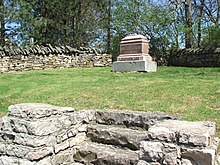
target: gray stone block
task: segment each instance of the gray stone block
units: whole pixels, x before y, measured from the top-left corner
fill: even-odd
[[[180,157],[180,147],[174,144],[161,142],[146,141],[142,141],[141,143],[140,150],[140,159],[144,160],[148,162],[156,162],[166,165],[164,164],[170,165],[174,165],[178,164]]]
[[[52,115],[60,115],[66,113],[74,112],[74,109],[70,107],[59,107],[47,104],[39,103],[24,103],[22,104],[18,104],[9,106],[8,110],[9,112],[9,116],[20,117],[18,118],[23,118],[26,120],[30,119],[30,120],[42,118],[51,116]]]
[[[72,123],[71,124],[70,117],[68,116],[60,116],[56,117],[52,117],[50,118],[42,119],[35,121],[25,121],[27,120],[12,117],[6,118],[8,119],[2,119],[4,124],[2,128],[4,131],[12,131],[19,133],[24,133],[32,135],[41,136],[43,136],[51,134],[66,128],[66,129],[70,127]],[[48,124],[49,123],[51,124]]]
[[[35,163],[28,160],[26,160],[22,158],[13,157],[7,156],[0,156],[0,165],[35,165]]]
[[[74,156],[75,151],[74,149],[68,148],[67,150],[61,151],[59,153],[52,156],[50,162],[49,161],[48,165],[70,165],[74,164],[75,165],[74,159],[73,158],[73,154]]]
[[[53,154],[53,147],[42,147],[34,148],[25,146],[9,144],[6,148],[6,155],[13,157],[21,158],[26,159],[32,161],[36,161],[42,159],[47,156]]]
[[[13,133],[11,134],[15,137],[14,138],[13,142],[17,144],[19,144],[25,146],[35,147],[48,146],[48,147],[50,146],[54,146],[56,143],[56,137],[54,135],[44,136],[38,136],[30,135],[22,133]]]
[[[117,62],[113,62],[112,68],[113,72],[130,72],[134,71],[143,72],[156,72],[157,67],[157,63],[153,61],[115,61]]]
[[[213,122],[192,122],[184,121],[168,120],[164,120],[166,121],[159,122],[151,127],[149,129],[149,137],[153,139],[162,140],[172,142],[176,142],[176,141],[181,144],[187,145],[202,146],[208,146],[212,145],[212,141],[213,142],[216,129],[215,123]]]
[[[82,162],[88,164],[92,163],[96,165],[104,165],[102,164],[109,165],[136,165],[138,162],[138,154],[137,152],[126,149],[123,149],[109,145],[100,144],[98,143],[89,142],[82,145],[81,145],[76,148],[76,154],[74,155],[74,159],[79,162]]]
[[[144,112],[126,111],[111,110],[101,111],[102,110],[98,111],[98,109],[95,114],[96,122],[100,124],[115,125],[123,125],[127,127],[140,127],[144,129],[147,129],[154,124],[159,121],[171,119],[173,120],[177,119],[177,116],[160,113]]]
[[[103,125],[89,125],[88,127],[87,136],[91,138],[92,140],[93,141],[106,144],[110,144],[118,146],[126,147],[132,149],[132,150],[136,150],[140,149],[140,141],[142,141],[146,139],[146,131],[142,130],[133,130],[128,128],[124,128],[115,126]]]

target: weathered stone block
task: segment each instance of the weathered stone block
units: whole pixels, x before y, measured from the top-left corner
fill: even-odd
[[[59,143],[54,146],[54,150],[56,154],[59,152],[64,150],[70,147],[75,147],[73,146],[79,145],[85,141],[87,139],[86,134],[87,133],[79,133],[74,137],[70,137],[66,139],[67,140],[60,142],[62,143]]]
[[[47,147],[33,148],[25,146],[16,145],[14,144],[15,145],[9,144],[11,145],[7,145],[6,152],[7,155],[10,156],[14,157],[23,158],[31,161],[38,160],[39,160],[49,155],[53,154],[53,147]]]
[[[115,110],[101,111],[97,110],[95,114],[96,118],[96,122],[100,124],[115,125],[123,125],[127,127],[139,127],[143,128],[147,130],[150,126],[154,125],[156,122],[168,119],[177,119],[177,116],[158,113],[139,112],[131,111],[119,111]]]
[[[43,136],[51,134],[61,130],[65,128],[70,128],[71,124],[70,117],[68,116],[58,116],[56,117],[52,117],[35,121],[27,121],[23,119],[14,118],[12,117],[3,119],[3,125],[2,129],[5,131],[14,131],[14,132],[30,134],[30,135]],[[51,124],[48,124],[49,123]]]
[[[7,144],[2,142],[0,142],[0,155],[4,155],[5,153],[6,148]]]
[[[75,147],[73,146],[79,145],[87,140],[87,138],[86,133],[80,133],[78,134],[74,137],[68,140],[69,142],[70,147]]]
[[[70,119],[71,119],[72,124],[83,123],[85,124],[90,122],[96,119],[95,118],[96,111],[92,110],[81,110],[83,111],[76,112],[73,114],[72,114]]]
[[[76,136],[79,131],[78,132],[78,127],[82,126],[81,125],[80,123],[77,124],[70,127],[72,128],[68,129],[62,130],[56,133],[57,134],[56,139],[57,137],[57,143],[60,143],[64,141],[69,138]]]
[[[75,150],[74,149],[70,149],[70,148],[64,151],[62,151],[57,154],[52,156],[51,159],[51,165],[57,165],[64,164],[68,165],[72,164],[70,165],[74,164],[75,165],[75,160],[74,162],[73,155],[75,154]]]
[[[198,146],[207,146],[211,145],[214,138],[215,132],[216,131],[215,124],[214,122],[195,122],[181,121],[171,120],[167,120],[158,123],[149,128],[149,137],[153,139],[154,139],[177,142],[182,144]]]
[[[137,165],[162,165],[160,163],[156,162],[151,162],[151,163],[141,160],[140,159]]]
[[[133,165],[137,164],[138,160],[138,153],[133,151],[124,149],[116,148],[110,145],[97,144],[89,142],[82,145],[81,145],[76,148],[76,154],[74,155],[74,159],[77,161],[82,162],[87,164],[92,163],[98,165],[108,164],[115,165],[123,165],[128,164]]]
[[[55,145],[54,148],[55,153],[57,154],[57,153],[66,149],[69,148],[69,141],[67,140],[63,142]]]
[[[86,132],[87,130],[88,125],[87,124],[83,124],[79,126],[78,127],[78,131],[81,132]]]
[[[35,165],[35,163],[21,158],[21,159],[15,157],[5,156],[0,156],[0,165]]]
[[[100,143],[111,144],[113,145],[126,147],[134,150],[138,150],[140,145],[140,141],[142,141],[146,139],[146,131],[128,129],[126,128],[122,128],[113,126],[103,125],[89,125],[88,127],[87,136],[91,138],[92,140]]]
[[[157,162],[162,164],[175,165],[178,163],[180,156],[180,147],[174,144],[170,143],[159,142],[147,141],[143,141],[141,142],[140,151],[140,159],[144,160],[148,162]]]
[[[54,165],[56,164],[52,164],[51,161],[51,156],[47,156],[49,157],[46,157],[38,161],[36,161],[34,165]]]
[[[194,165],[214,165],[215,160],[215,156],[216,152],[215,149],[207,148],[202,149],[192,148],[194,149],[186,148],[182,147],[181,150],[181,155],[183,159],[182,165],[186,164],[188,165],[190,162],[192,165],[196,164]],[[187,161],[188,163],[188,164],[186,163]]]
[[[41,118],[48,117],[52,115],[60,115],[66,113],[74,112],[74,109],[70,107],[59,107],[47,104],[37,103],[27,103],[23,104],[18,104],[9,106],[8,110],[9,116],[13,116],[21,118],[25,118],[27,121],[30,117],[31,120]]]
[[[148,140],[156,139],[156,140],[168,142],[177,142],[178,140],[177,141],[176,131],[174,131],[164,127],[158,127],[155,125],[151,127],[150,127],[147,133]]]
[[[148,162],[147,162],[143,160],[139,160],[137,165],[149,165]]]
[[[13,142],[17,144],[19,144],[25,146],[35,147],[48,146],[54,146],[56,143],[56,137],[54,135],[42,136],[38,136],[30,135],[22,133],[18,133],[14,134],[12,133],[14,137],[14,138]]]

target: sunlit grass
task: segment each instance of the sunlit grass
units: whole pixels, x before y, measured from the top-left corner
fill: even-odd
[[[7,107],[12,104],[32,102],[36,102],[47,103],[60,106],[71,106],[78,110],[83,109],[125,109],[143,111],[157,111],[181,115],[184,119],[191,120],[207,120],[216,121],[218,125],[218,134],[220,130],[220,68],[195,68],[159,67],[157,73],[115,73],[111,72],[111,68],[83,68],[65,69],[38,71],[34,71],[13,73],[0,74],[0,116],[7,114]]]

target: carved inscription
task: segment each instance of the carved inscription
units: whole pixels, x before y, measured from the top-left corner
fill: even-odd
[[[137,44],[133,45],[121,45],[120,48],[120,54],[133,54],[142,53],[142,45],[140,44]]]
[[[119,58],[116,60],[121,61],[138,61],[144,59],[141,57],[127,57],[125,58],[124,56],[123,58]]]

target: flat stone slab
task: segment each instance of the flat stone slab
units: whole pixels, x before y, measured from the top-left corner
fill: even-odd
[[[77,147],[76,149],[76,153],[74,157],[75,160],[82,163],[88,164],[92,163],[96,165],[104,165],[102,164],[109,165],[135,165],[138,163],[138,159],[139,155],[138,152],[133,151],[119,148],[109,145],[100,144],[91,142],[87,142],[89,143],[86,143]]]
[[[214,122],[191,122],[187,121],[171,120],[164,120],[166,121],[159,122],[151,127],[149,128],[148,133],[149,139],[156,139],[162,141],[175,142],[186,145],[203,146],[208,146],[212,145],[212,144],[216,130],[216,127]]]
[[[36,165],[35,162],[32,162],[28,160],[25,160],[21,158],[6,156],[0,156],[0,165],[20,165],[18,164],[23,165]]]
[[[174,115],[170,115],[161,113],[141,112],[129,111],[108,110],[102,110],[104,111],[98,110],[97,110],[95,114],[96,122],[100,124],[111,125],[122,125],[128,127],[139,127],[147,130],[149,127],[153,125],[158,121],[166,120],[170,119],[174,120],[179,118],[178,117]]]
[[[133,130],[128,128],[124,128],[115,126],[105,125],[101,125],[97,124],[99,125],[89,125],[87,131],[87,136],[91,138],[91,140],[97,142],[106,144],[110,144],[119,146],[126,147],[133,150],[137,150],[140,149],[140,141],[146,140],[147,135],[146,131],[142,130]]]
[[[61,130],[65,127],[70,127],[72,124],[71,118],[68,116],[62,115],[64,116],[58,117],[54,117],[48,118],[41,120],[34,121],[28,120],[12,117],[7,118],[3,119],[3,123],[2,130],[7,131],[19,133],[23,133],[27,134],[32,135],[42,136],[51,134]]]
[[[9,116],[13,116],[21,118],[23,118],[28,119],[26,118],[36,119],[46,117],[53,115],[58,115],[60,114],[74,112],[74,109],[71,107],[59,107],[47,104],[39,103],[24,103],[22,104],[18,104],[9,106],[8,110],[8,114]]]

